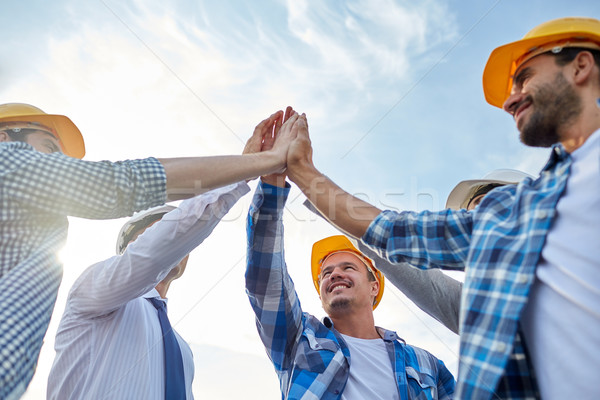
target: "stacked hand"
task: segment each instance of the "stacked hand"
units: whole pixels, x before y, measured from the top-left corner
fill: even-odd
[[[258,124],[255,129],[253,134],[246,144],[243,154],[249,154],[269,151],[273,152],[274,156],[281,159],[283,167],[281,171],[261,177],[263,181],[269,184],[284,187],[286,176],[289,175],[292,182],[302,168],[312,167],[312,151],[310,139],[308,135],[308,128],[305,114],[299,115],[289,105],[284,112],[280,110]]]

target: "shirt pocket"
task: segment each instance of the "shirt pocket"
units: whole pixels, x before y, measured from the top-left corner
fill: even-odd
[[[303,370],[319,373],[323,373],[334,357],[337,352],[341,352],[339,345],[334,341],[330,339],[317,337],[310,331],[304,331],[299,340],[294,362],[296,368]]]
[[[409,395],[409,399],[418,400],[428,400],[437,399],[437,384],[435,378],[429,374],[418,371],[409,366],[410,367],[406,367],[407,383]]]

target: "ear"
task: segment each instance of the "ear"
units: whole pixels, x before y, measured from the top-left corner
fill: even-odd
[[[590,51],[580,51],[577,55],[571,64],[573,67],[573,78],[575,83],[579,85],[584,84],[592,77],[596,66],[594,58]]]
[[[371,294],[375,296],[375,298],[378,294],[380,289],[380,285],[378,281],[377,280],[369,282],[371,283]]]
[[[5,131],[0,131],[0,142],[9,142],[13,141],[11,139]]]

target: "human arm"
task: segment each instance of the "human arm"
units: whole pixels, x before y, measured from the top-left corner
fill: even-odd
[[[441,270],[436,268],[423,270],[415,267],[405,262],[394,264],[383,258],[356,238],[348,237],[351,242],[365,255],[373,261],[377,269],[381,271],[388,280],[401,291],[422,310],[443,324],[454,333],[458,334],[460,301],[462,289],[462,283],[445,274]],[[321,213],[307,200],[303,204],[312,212],[322,217]]]
[[[11,197],[8,201],[14,201],[21,207],[29,208],[40,214],[54,214],[96,219],[116,218],[130,215],[134,212],[164,203],[169,192],[168,200],[187,198],[210,189],[283,169],[287,150],[292,136],[291,125],[295,118],[290,118],[289,123],[284,125],[271,150],[262,153],[233,156],[199,157],[188,158],[128,160],[117,162],[102,161],[94,162],[67,157],[59,153],[47,154],[36,151],[27,144],[19,142],[3,143],[0,149],[0,168],[1,186],[10,191]],[[252,138],[268,131],[283,112],[279,111],[262,121],[256,128]]]
[[[421,268],[442,267],[449,269],[463,269],[468,252],[472,227],[472,216],[466,211],[458,211],[446,210],[435,213],[429,212],[420,213],[383,211],[344,191],[332,181],[316,169],[312,160],[312,150],[305,116],[301,115],[292,129],[297,130],[296,137],[289,148],[287,173],[289,178],[299,187],[309,200],[329,222],[348,235],[359,238],[381,255],[393,263],[408,262]]]
[[[454,399],[455,390],[456,382],[454,377],[441,360],[437,359],[437,368],[438,372],[437,379],[437,400],[449,400]]]
[[[243,155],[203,157],[159,159],[165,170],[167,178],[167,192],[170,200],[185,198],[213,188],[236,182],[255,178],[259,176],[283,171],[286,165],[288,147],[296,133],[291,129],[298,115],[287,115],[291,107],[286,110],[286,122],[282,124],[283,111],[279,111],[259,123],[247,143]],[[268,149],[254,148],[264,138],[270,135],[275,125],[278,132],[276,137],[272,137],[272,142]]]
[[[343,232],[355,237],[362,237],[371,222],[382,211],[366,202],[351,195],[342,189],[315,167],[312,158],[312,150],[306,117],[303,113],[295,123],[293,129],[297,131],[288,153],[288,164],[287,173],[290,180],[296,184],[309,200],[327,220]]]
[[[462,282],[456,280],[445,274],[441,270],[436,268],[423,270],[406,263],[393,264],[381,257],[361,242],[350,238],[360,251],[374,261],[376,268],[380,270],[389,281],[401,291],[423,311],[440,322],[454,333],[458,334],[460,303],[462,288]]]
[[[177,209],[170,212],[149,228],[127,247],[124,253],[93,265],[86,269],[73,286],[68,300],[73,310],[93,316],[106,314],[129,301],[142,295],[157,285],[175,265],[208,237],[220,220],[249,189],[244,182],[214,190],[182,202]]]
[[[247,224],[248,246],[246,278],[246,291],[256,318],[256,323],[259,335],[275,368],[279,372],[289,367],[293,347],[301,331],[302,319],[302,312],[294,285],[288,274],[284,256],[283,217],[283,208],[289,192],[289,186],[280,188],[259,182],[248,216]]]
[[[163,204],[165,200],[165,173],[160,163],[154,158],[116,162],[103,161],[95,162],[76,159],[58,153],[46,154],[36,151],[26,143],[18,142],[0,144],[0,187],[10,195],[4,200],[16,208],[29,210],[42,221],[46,218],[69,215],[78,217],[98,219],[122,217],[152,206]]]

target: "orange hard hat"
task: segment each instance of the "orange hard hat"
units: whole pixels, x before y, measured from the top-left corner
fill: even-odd
[[[21,128],[29,128],[34,129],[40,125],[48,130],[60,140],[63,151],[66,155],[77,158],[82,158],[85,154],[85,147],[83,137],[77,127],[67,116],[47,114],[40,109],[31,105],[22,103],[8,103],[0,105],[0,124],[3,125],[8,122],[23,123],[27,123],[24,126],[19,124]]]
[[[569,17],[552,20],[539,25],[527,33],[522,39],[499,47],[492,51],[485,67],[483,75],[483,88],[486,101],[492,105],[502,108],[503,104],[509,96],[512,88],[512,79],[515,72],[522,63],[540,54],[551,51],[557,52],[566,47],[577,47],[595,49],[600,49],[600,20],[592,18]]]
[[[329,256],[338,252],[350,252],[355,254],[365,265],[379,283],[380,289],[376,297],[373,306],[373,310],[377,307],[383,295],[384,287],[384,277],[379,270],[375,269],[373,262],[355,247],[345,235],[337,235],[322,239],[313,244],[311,258],[311,272],[314,285],[320,295],[319,277],[323,261]]]

